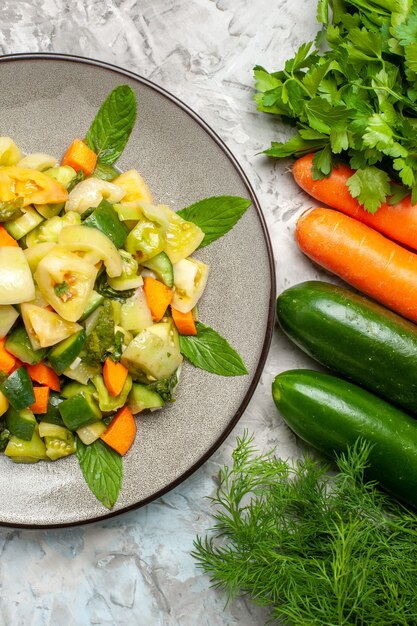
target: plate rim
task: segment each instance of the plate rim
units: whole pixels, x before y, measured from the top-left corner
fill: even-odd
[[[141,508],[163,496],[181,484],[199,469],[214,453],[221,445],[236,425],[246,409],[257,387],[264,368],[271,344],[275,322],[276,279],[273,249],[267,225],[258,199],[249,178],[235,156],[218,134],[205,122],[203,118],[178,97],[156,83],[136,73],[119,66],[93,58],[61,53],[27,52],[7,54],[0,56],[0,63],[6,63],[12,61],[26,61],[47,60],[73,62],[109,70],[121,76],[125,76],[150,88],[175,104],[197,122],[202,129],[206,132],[228,158],[245,186],[257,214],[261,227],[267,251],[270,283],[271,284],[267,322],[260,357],[255,370],[252,381],[239,407],[223,431],[206,452],[187,470],[160,490],[141,501],[85,520],[47,524],[38,524],[5,522],[0,519],[0,527],[36,530],[54,528],[67,528],[81,526],[107,520],[128,512]]]

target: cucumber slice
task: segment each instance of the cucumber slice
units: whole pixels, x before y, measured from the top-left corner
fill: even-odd
[[[33,386],[26,367],[22,366],[17,369],[0,385],[0,389],[14,409],[18,410],[26,408],[35,402],[35,396],[33,390]]]
[[[95,291],[93,290],[91,294],[83,314],[79,319],[79,321],[83,321],[101,305],[104,301],[104,297]]]
[[[104,422],[101,420],[77,429],[77,434],[81,440],[85,445],[89,445],[98,439],[107,429],[107,427]]]
[[[59,412],[58,406],[63,402],[62,397],[57,393],[51,392],[49,396],[48,402],[47,413],[42,415],[42,422],[46,423],[54,424],[58,426],[64,426],[64,423]]]
[[[30,339],[24,326],[18,326],[8,337],[5,344],[6,349],[17,358],[23,362],[31,365],[35,365],[44,359],[47,353],[46,348],[33,349]]]
[[[60,203],[56,204],[40,204],[34,205],[37,211],[43,218],[47,220],[59,215],[59,213],[65,208],[65,203]]]
[[[70,430],[74,431],[82,427],[102,419],[102,414],[97,404],[90,393],[80,393],[62,402],[59,406],[59,410],[66,427]]]
[[[14,307],[10,305],[0,305],[0,337],[5,337],[9,332],[17,319],[19,315],[18,311]]]
[[[154,272],[157,278],[166,285],[171,288],[173,287],[174,283],[174,275],[173,266],[168,256],[165,252],[161,252],[154,257],[145,261],[141,264],[148,269]]]
[[[66,384],[63,388],[61,392],[61,396],[66,399],[68,399],[82,392],[86,392],[92,394],[96,393],[96,390],[93,384],[89,384],[85,385],[75,381]]]
[[[76,452],[76,442],[74,436],[68,429],[64,428],[65,438],[63,438],[64,434],[60,437],[47,436],[46,435],[44,439],[46,448],[46,454],[49,459],[53,461],[67,456]]]
[[[42,419],[39,423],[39,433],[40,437],[52,437],[65,440],[66,438],[66,434],[68,431],[65,427],[47,422]]]
[[[45,444],[39,435],[37,426],[36,426],[30,441],[26,441],[15,436],[12,436],[9,441],[4,453],[15,462],[24,463],[34,463],[40,460],[47,460]]]
[[[31,271],[27,260],[23,251],[20,247],[2,246],[0,249],[0,305],[13,305],[32,300],[35,296],[35,287]]]
[[[15,220],[8,222],[4,223],[4,226],[7,231],[14,239],[18,240],[26,235],[40,224],[45,219],[34,209],[26,208],[24,214]]]
[[[155,409],[164,406],[164,402],[160,395],[146,386],[138,383],[134,383],[128,398],[128,405],[133,414],[138,413],[146,409]]]
[[[37,423],[34,415],[31,410],[27,409],[16,410],[10,406],[6,414],[6,425],[11,434],[26,441],[30,441],[31,440]]]
[[[49,351],[48,356],[49,363],[56,373],[61,374],[69,367],[78,356],[84,346],[86,339],[86,333],[84,329],[61,342]]]

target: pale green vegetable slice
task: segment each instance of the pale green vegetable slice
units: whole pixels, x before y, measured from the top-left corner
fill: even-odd
[[[23,155],[19,149],[14,141],[9,137],[0,137],[0,166],[13,166],[21,159]]]
[[[20,160],[17,164],[20,168],[21,167],[38,170],[39,171],[44,171],[57,165],[57,159],[53,156],[47,154],[41,153],[31,153],[26,156]]]
[[[60,232],[58,242],[74,252],[79,251],[87,251],[96,252],[99,258],[103,261],[107,271],[108,276],[113,277],[121,276],[123,265],[121,257],[116,247],[107,236],[100,231],[89,227],[80,225],[67,227]]]
[[[22,249],[17,247],[0,247],[0,305],[17,304],[30,300],[35,297],[35,287],[28,262]]]
[[[76,323],[66,321],[56,313],[30,303],[22,303],[21,308],[22,318],[27,332],[33,348],[36,350],[40,348],[48,347],[56,344],[82,329],[82,326]]]
[[[120,318],[120,324],[124,330],[128,331],[132,330],[137,332],[150,327],[153,323],[151,312],[147,303],[143,289],[138,289],[134,296],[121,305]]]
[[[193,309],[202,295],[206,286],[209,272],[209,265],[195,259],[184,259],[173,265],[174,277],[174,295],[171,303],[173,307],[183,313],[187,313]]]
[[[92,293],[97,273],[97,268],[70,251],[55,248],[40,261],[35,272],[35,279],[42,294],[48,302],[63,319],[75,323],[82,315]],[[74,227],[70,227],[61,231],[69,230]]]
[[[173,264],[174,264],[190,256],[199,246],[204,238],[204,232],[198,226],[191,222],[185,220],[165,205],[159,205],[159,208],[163,210],[169,222],[169,226],[166,235],[166,241],[164,250]]]
[[[12,327],[19,315],[15,308],[10,305],[0,305],[0,338],[5,337]]]
[[[25,249],[24,252],[26,258],[29,264],[29,266],[33,274],[35,272],[39,263],[56,245],[54,242],[43,242],[31,246]]]

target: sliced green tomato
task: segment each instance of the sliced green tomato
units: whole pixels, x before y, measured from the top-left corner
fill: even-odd
[[[77,429],[76,433],[85,445],[89,445],[96,441],[107,429],[107,425],[101,420],[88,425]]]
[[[107,236],[98,230],[85,226],[71,226],[63,229],[59,236],[59,243],[74,252],[81,251],[92,252],[96,252],[101,260],[103,260],[108,276],[113,277],[120,276],[123,270],[123,265],[121,257],[116,247]]]
[[[4,227],[11,236],[17,240],[20,239],[29,233],[45,220],[43,218],[35,209],[27,207],[22,215],[16,219],[9,222],[4,223]]]
[[[52,242],[43,242],[32,245],[24,250],[24,253],[29,265],[31,272],[34,274],[40,261],[54,248],[55,248],[56,244]]]
[[[178,334],[171,319],[154,325],[140,332],[129,344],[122,354],[121,361],[129,370],[132,377],[144,382],[151,382],[169,377],[181,365],[183,358],[180,352],[179,345]]]
[[[144,267],[152,271],[159,280],[169,287],[172,288],[174,284],[174,279],[173,266],[168,256],[165,252],[161,252],[153,258],[141,263]]]
[[[142,176],[141,176],[137,170],[132,169],[121,174],[112,182],[124,190],[124,194],[123,199],[127,201],[127,202],[141,200],[151,203],[153,202],[152,196],[150,191]]]
[[[59,214],[63,209],[66,203],[62,203],[58,204],[37,204],[33,206],[41,216],[47,220],[59,215]]]
[[[17,247],[0,247],[0,305],[16,304],[34,299],[35,294],[35,287],[28,262],[22,249]]]
[[[174,275],[174,293],[171,305],[182,313],[186,313],[192,310],[202,295],[206,286],[209,270],[209,266],[198,260],[189,258],[190,259],[184,259],[173,265]]]
[[[63,319],[75,323],[82,315],[92,293],[97,273],[97,268],[70,251],[54,249],[39,262],[35,275],[35,279],[42,294],[48,302]],[[72,226],[62,231],[70,230]]]
[[[143,285],[143,278],[139,275],[124,278],[120,277],[112,278],[109,277],[107,282],[111,288],[117,291],[121,291],[133,289],[137,289]]]
[[[120,324],[125,331],[134,331],[139,332],[144,329],[149,328],[153,323],[152,315],[148,305],[146,299],[143,289],[138,289],[134,296],[121,305],[120,320]]]
[[[54,216],[42,223],[35,229],[26,236],[26,243],[29,247],[42,242],[58,242],[59,234],[63,228],[70,226],[79,225],[81,222],[81,218],[79,214],[75,212],[67,212],[63,217]]]
[[[182,260],[190,256],[200,245],[204,237],[204,232],[198,226],[191,222],[185,220],[165,205],[159,205],[164,211],[169,223],[169,227],[166,236],[165,251],[173,264],[177,263]]]
[[[153,257],[163,250],[165,245],[165,231],[157,224],[149,220],[140,220],[127,237],[125,245],[126,250],[133,255],[138,262],[142,263],[148,259]]]
[[[30,441],[26,441],[15,436],[12,436],[9,441],[4,453],[15,462],[24,463],[34,463],[40,460],[47,460],[45,444],[39,435],[38,427],[36,426]]]
[[[57,159],[50,155],[42,153],[31,153],[21,159],[17,164],[18,167],[22,167],[36,170],[44,172],[44,171],[57,165]]]
[[[66,377],[78,382],[84,385],[87,385],[93,376],[97,375],[100,371],[100,366],[89,365],[85,363],[82,360],[74,366],[69,367],[65,369],[63,373]]]
[[[66,321],[56,313],[50,311],[35,305],[28,303],[22,303],[21,308],[22,318],[27,332],[33,348],[36,350],[40,348],[51,347],[82,329],[82,326],[76,323]]]
[[[14,307],[10,305],[0,305],[0,338],[5,337],[9,332],[17,319],[19,315],[18,311]]]
[[[0,166],[9,166],[14,165],[22,159],[23,155],[19,149],[14,141],[9,137],[0,137]]]

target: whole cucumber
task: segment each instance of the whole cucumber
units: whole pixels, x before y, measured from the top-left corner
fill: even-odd
[[[287,425],[302,439],[328,457],[333,458],[344,451],[360,437],[373,445],[369,458],[369,467],[366,472],[366,478],[377,481],[381,486],[399,499],[417,508],[417,421],[393,406],[354,384],[330,375],[310,370],[289,370],[276,376],[272,385],[272,393],[275,404]]]
[[[379,305],[346,289],[321,281],[308,281],[287,289],[277,297],[277,316],[280,326],[292,341],[308,354],[323,365],[337,372],[410,412],[417,415],[417,326]]]

